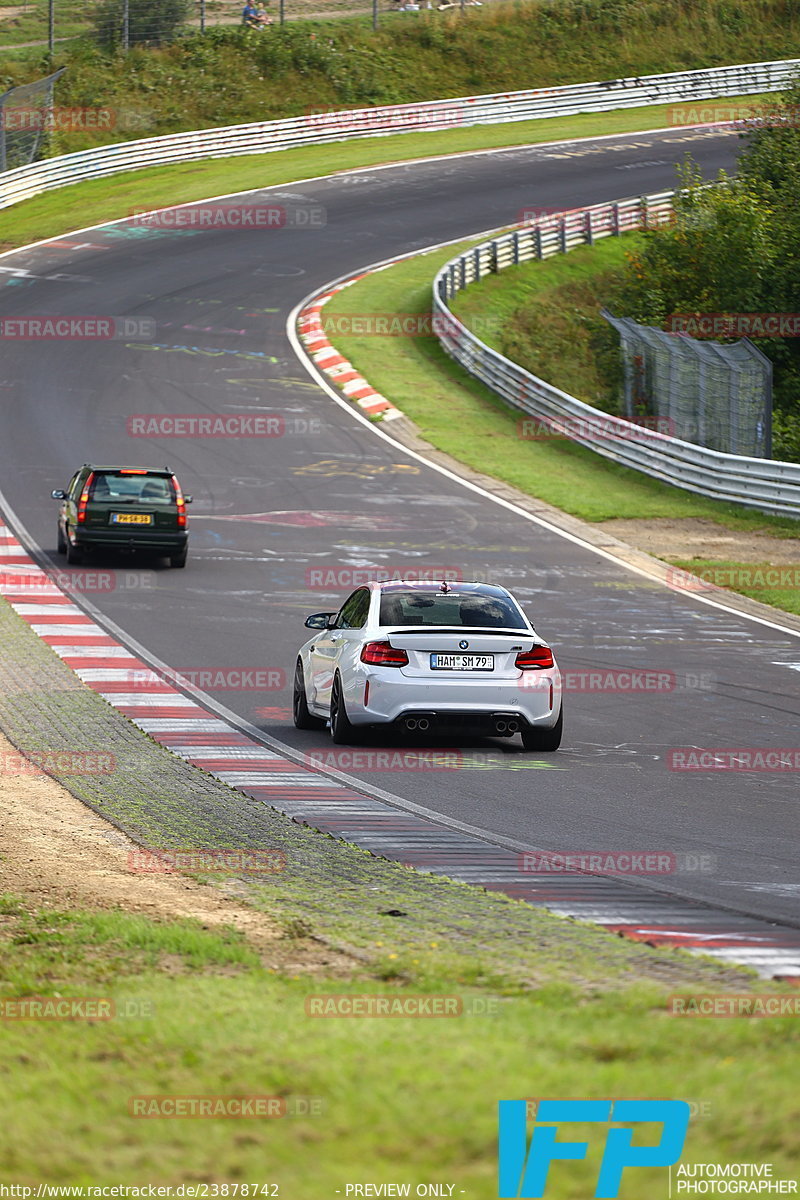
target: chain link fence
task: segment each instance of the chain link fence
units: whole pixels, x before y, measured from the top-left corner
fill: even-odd
[[[747,338],[731,344],[698,340],[636,323],[632,318],[616,318],[605,308],[600,313],[619,334],[624,368],[624,415],[629,421],[646,416],[656,418],[671,436],[724,453],[761,458],[771,458],[772,366],[768,358]]]
[[[355,16],[371,19],[375,25],[392,13],[408,14],[404,19],[413,20],[415,13],[470,9],[495,2],[491,0],[409,0],[97,0],[93,3],[77,0],[0,0],[0,49],[5,51],[41,46],[52,51],[80,35],[125,48],[143,42],[152,45],[164,44],[183,34],[225,27],[232,28],[247,26],[257,33],[288,21]]]
[[[43,140],[49,130],[51,114],[53,110],[53,92],[55,83],[63,72],[63,68],[45,78],[13,88],[0,96],[0,172],[32,163],[39,157]]]

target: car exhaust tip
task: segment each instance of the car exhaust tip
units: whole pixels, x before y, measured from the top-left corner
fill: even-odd
[[[418,721],[414,718],[407,718],[404,723],[406,730],[411,731],[416,730],[418,726]]]
[[[494,725],[495,723],[495,731],[499,734],[505,733],[508,727],[506,721],[502,719],[496,719]]]
[[[507,723],[506,728],[509,733],[515,733],[519,731],[519,723],[515,720],[509,720]]]
[[[427,731],[430,726],[430,721],[426,718],[422,718],[417,721],[417,726],[420,731]]]

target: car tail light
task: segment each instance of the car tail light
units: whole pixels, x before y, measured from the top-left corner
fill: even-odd
[[[118,473],[121,475],[145,475],[149,474],[148,469],[120,469]]]
[[[361,661],[373,665],[400,667],[407,665],[409,660],[406,650],[392,647],[388,641],[374,641],[364,645],[361,652]]]
[[[172,475],[172,481],[175,489],[177,509],[177,522],[178,528],[185,528],[187,524],[187,517],[184,498],[180,485],[176,477]]]
[[[77,510],[77,522],[81,524],[85,523],[86,515],[86,510],[88,502],[90,489],[95,477],[94,471],[88,476],[79,498]]]
[[[544,669],[554,667],[554,659],[551,649],[545,646],[534,646],[531,650],[518,653],[514,665],[521,670]]]

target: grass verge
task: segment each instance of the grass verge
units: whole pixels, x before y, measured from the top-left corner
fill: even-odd
[[[128,216],[135,211],[168,206],[217,195],[267,187],[353,169],[432,156],[662,128],[670,123],[670,105],[639,109],[434,132],[413,133],[283,151],[263,155],[204,160],[200,162],[127,172],[112,178],[75,184],[32,198],[0,212],[0,250],[7,250],[73,230]],[[748,97],[748,103],[767,101],[769,97]],[[735,98],[726,98],[725,105],[735,104]]]
[[[722,560],[694,557],[690,558],[670,558],[668,561],[713,585],[726,588],[788,612],[800,615],[800,564],[778,566],[767,563],[740,562],[733,560]]]
[[[796,1090],[790,1061],[798,1023],[790,1018],[713,1020],[668,1017],[663,990],[652,984],[619,989],[599,982],[589,990],[556,981],[528,991],[500,971],[482,975],[482,958],[452,956],[417,972],[409,961],[388,977],[370,967],[349,981],[304,978],[269,971],[235,931],[210,932],[188,922],[159,922],[126,914],[29,910],[19,898],[5,895],[1,906],[2,1000],[31,996],[111,998],[116,1015],[110,1020],[4,1020],[0,1070],[16,1099],[4,1116],[2,1167],[17,1182],[124,1183],[219,1181],[279,1185],[275,1195],[298,1200],[326,1200],[352,1181],[446,1181],[482,1200],[496,1195],[496,1103],[498,1098],[660,1096],[686,1098],[695,1109],[683,1161],[772,1161],[777,1175],[791,1173],[794,1153],[792,1125],[784,1119]],[[133,1097],[265,1096],[282,1098],[288,1113],[273,1119],[138,1119],[130,1114]],[[307,1002],[330,995],[456,996],[464,1011],[450,1018],[316,1018],[307,1014]],[[585,1163],[554,1171],[548,1194],[559,1200],[576,1200],[592,1193],[602,1144],[587,1129],[574,1132],[593,1146]],[[623,1200],[665,1192],[664,1171],[629,1171],[619,1194]]]
[[[751,512],[741,507],[696,496],[603,460],[600,456],[566,440],[531,441],[520,437],[520,416],[448,358],[434,337],[358,336],[335,332],[335,318],[349,314],[384,313],[421,314],[429,312],[431,283],[438,268],[475,240],[413,257],[374,274],[337,294],[325,307],[322,320],[331,322],[331,340],[379,392],[387,396],[416,423],[424,437],[439,449],[470,466],[591,523],[618,518],[707,518],[735,531],[761,530],[779,537],[797,536],[797,521]],[[546,289],[559,287],[600,263],[600,269],[612,267],[623,247],[610,241],[532,266],[525,287]],[[504,310],[502,305],[491,313],[502,326]]]

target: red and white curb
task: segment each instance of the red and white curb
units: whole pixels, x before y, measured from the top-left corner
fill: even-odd
[[[361,274],[332,287],[325,293],[317,297],[300,312],[297,323],[299,336],[313,362],[347,398],[353,401],[369,416],[385,421],[402,417],[402,412],[385,397],[376,391],[353,366],[328,340],[323,327],[321,315],[323,308],[337,293],[366,277]]]
[[[162,746],[244,794],[265,803],[294,820],[407,866],[500,892],[566,917],[589,921],[627,938],[656,946],[682,948],[753,968],[764,977],[797,980],[800,976],[800,930],[635,887],[613,876],[533,874],[520,870],[520,854],[356,791],[265,746],[183,693],[94,621],[28,554],[9,527],[0,522],[0,596],[62,660],[88,686]]]

